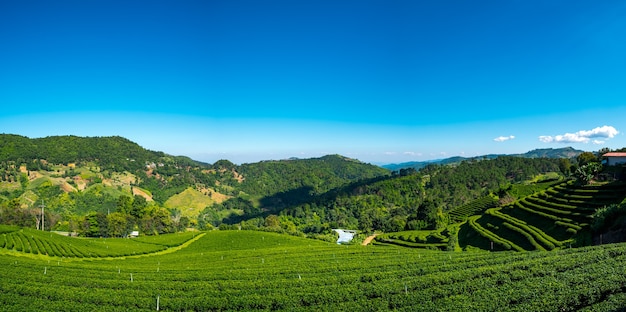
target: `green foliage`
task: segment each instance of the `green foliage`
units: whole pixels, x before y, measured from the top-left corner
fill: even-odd
[[[502,246],[507,249],[510,242],[516,245],[523,250],[550,250],[563,247],[574,242],[583,243],[587,240],[585,236],[589,231],[589,223],[593,222],[593,229],[601,230],[607,228],[606,220],[619,220],[620,210],[619,205],[612,205],[607,208],[596,210],[598,203],[620,203],[626,196],[626,186],[622,183],[605,184],[592,186],[582,186],[568,181],[552,187],[546,192],[540,192],[524,198],[510,206],[503,208],[490,208],[485,215],[472,217],[469,222],[472,229],[481,236]],[[465,241],[460,245],[484,248],[484,245],[477,247],[478,242]]]
[[[0,149],[0,223],[35,227],[40,217],[39,203],[45,203],[45,227],[66,229],[87,236],[117,237],[126,235],[130,230],[140,230],[142,234],[155,234],[171,232],[195,225],[204,229],[220,226],[224,229],[253,229],[327,238],[332,228],[350,228],[365,232],[378,231],[393,232],[407,230],[427,229],[440,232],[451,223],[466,220],[469,216],[504,203],[518,208],[502,209],[502,215],[492,214],[488,219],[476,219],[473,223],[525,249],[532,249],[533,241],[547,250],[556,248],[587,230],[594,210],[612,203],[618,199],[614,194],[620,188],[613,188],[613,192],[587,187],[556,185],[559,171],[565,173],[569,164],[561,159],[506,157],[490,157],[458,161],[450,165],[430,165],[420,170],[404,169],[393,173],[377,167],[337,155],[311,159],[295,159],[239,165],[223,160],[211,165],[144,149],[121,137],[85,138],[70,136],[30,139],[18,136],[2,135]],[[206,201],[191,214],[173,213],[190,207],[165,206],[165,201],[189,189]],[[153,202],[130,192],[132,188],[152,195]],[[32,171],[30,177],[20,171],[21,165]],[[528,184],[517,183],[530,179],[539,182]],[[436,242],[452,245],[449,240]],[[204,209],[196,219],[195,213]],[[465,248],[472,245],[458,243]],[[43,178],[31,179],[40,174]]]
[[[626,217],[626,203],[621,203],[619,204],[614,204],[598,209],[592,216],[593,220],[591,224],[591,227],[594,232],[601,232],[605,231],[615,224],[618,224],[623,221],[624,217]]]
[[[497,206],[498,202],[491,194],[486,196],[481,197],[467,204],[461,206],[449,212],[450,217],[452,222],[461,222],[467,219],[469,216],[477,214],[486,210]]]
[[[543,181],[535,183],[518,183],[510,185],[507,189],[501,190],[501,197],[507,194],[511,196],[516,199],[522,198],[547,189],[563,182],[561,179],[555,179],[553,180]]]
[[[140,236],[131,240],[134,241],[157,245],[160,245],[168,247],[175,247],[180,245],[193,239],[201,234],[200,232],[188,231],[190,232],[183,232],[168,234],[149,236]]]
[[[590,183],[602,168],[601,164],[597,162],[586,162],[575,170],[575,175],[580,183],[585,185]]]
[[[576,157],[579,167],[584,166],[591,163],[598,162],[598,160],[595,154],[591,152],[583,152]]]
[[[500,246],[504,250],[509,250],[513,249],[517,251],[523,251],[523,249],[515,244],[505,239],[504,239],[485,228],[476,221],[481,216],[473,216],[468,219],[468,223],[472,229],[476,232],[481,236],[485,238],[493,244]]]
[[[265,205],[277,205],[279,200],[283,202],[299,202],[299,196],[309,197],[313,195],[318,195],[330,190],[358,180],[368,179],[388,175],[389,171],[379,167],[337,155],[330,155],[319,158],[273,161],[265,161],[242,165],[237,169],[246,179],[241,182],[240,189],[246,193],[267,197]]]
[[[66,310],[70,305],[73,311],[154,311],[159,300],[159,310],[168,311],[342,310],[349,311],[391,310],[406,311],[570,311],[614,311],[623,308],[626,261],[626,248],[621,244],[542,252],[522,253],[502,252],[498,253],[478,252],[454,253],[405,248],[346,246],[269,233],[245,231],[212,231],[184,248],[167,254],[101,261],[79,261],[41,256],[17,257],[6,254],[0,255],[0,276],[4,277],[0,300],[5,310]]]
[[[488,194],[500,190],[501,186],[526,178],[530,178],[542,173],[558,171],[558,161],[549,159],[529,159],[509,157],[501,157],[490,160],[463,162],[455,166],[429,166],[417,172],[409,172],[350,184],[313,198],[309,203],[295,205],[284,209],[280,213],[300,220],[299,224],[310,223],[314,215],[320,216],[322,223],[328,223],[332,226],[356,228],[365,231],[381,230],[387,232],[392,232],[413,229],[436,229],[445,227],[449,221],[446,213],[455,208],[469,203],[478,198],[484,198],[483,206],[472,206],[471,210],[478,211],[494,204]],[[454,221],[465,218],[470,211],[450,214]],[[307,232],[306,225],[298,227],[302,231]]]
[[[33,229],[20,229],[0,235],[5,242],[10,242],[3,245],[4,250],[11,250],[19,252],[69,258],[91,258],[114,257],[148,254],[164,250],[170,247],[174,247],[179,246],[195,237],[195,233],[168,234],[155,237],[145,237],[133,239],[124,239],[120,238],[114,239],[89,239],[68,237],[48,232],[32,230]]]
[[[4,234],[14,232],[20,229],[20,227],[7,225],[0,225],[0,234]]]
[[[45,155],[45,159],[50,163],[63,164],[97,160],[103,168],[114,168],[131,171],[143,167],[146,161],[159,157],[165,154],[145,150],[135,143],[121,137],[88,137],[66,136],[54,136],[43,138],[30,139],[22,136],[0,134],[0,161],[9,161],[20,160],[26,162],[36,160]]]

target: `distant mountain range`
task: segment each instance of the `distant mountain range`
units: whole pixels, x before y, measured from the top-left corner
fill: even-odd
[[[411,168],[418,170],[431,164],[453,164],[468,160],[494,159],[500,156],[512,156],[528,158],[571,158],[576,157],[585,151],[575,149],[571,147],[553,149],[555,148],[536,149],[522,154],[491,154],[473,157],[464,157],[458,156],[442,159],[423,161],[415,161],[396,164],[389,164],[383,165],[380,167],[394,171]]]

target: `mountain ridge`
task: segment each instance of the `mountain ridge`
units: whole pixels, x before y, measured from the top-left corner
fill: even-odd
[[[470,157],[455,156],[447,158],[422,161],[413,161],[398,163],[384,164],[380,167],[394,171],[412,168],[417,170],[432,164],[439,164],[441,165],[458,163],[462,161],[470,160],[493,159],[502,156],[508,156],[530,158],[574,158],[585,151],[575,149],[571,147],[565,147],[563,148],[551,148],[535,149],[525,153],[511,154],[488,154],[480,156]]]

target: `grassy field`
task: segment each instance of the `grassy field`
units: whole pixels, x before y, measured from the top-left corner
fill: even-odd
[[[196,218],[200,212],[208,206],[211,206],[215,201],[210,197],[197,190],[189,188],[182,192],[171,197],[165,202],[165,207],[169,207],[172,208],[177,207],[181,207],[182,216],[186,216]]]
[[[445,252],[384,246],[342,245],[272,233],[245,231],[212,231],[200,236],[193,235],[184,247],[170,253],[152,253],[126,258],[105,258],[51,257],[15,252],[0,254],[0,306],[3,311],[246,311],[252,310],[279,311],[382,311],[614,311],[624,307],[626,293],[626,244],[556,250],[551,252]],[[190,237],[164,237],[139,240],[118,239],[121,243],[159,245],[179,243]],[[4,234],[21,233],[17,228],[6,228]],[[67,238],[73,242],[81,239]]]

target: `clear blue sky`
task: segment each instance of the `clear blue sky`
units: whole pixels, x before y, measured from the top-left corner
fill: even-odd
[[[376,164],[495,153],[517,153],[539,148],[570,146],[585,150],[626,147],[626,2],[622,1],[292,1],[79,1],[0,1],[0,132],[36,137],[59,135],[100,136],[121,135],[150,149],[210,162],[225,158],[237,163],[293,157],[308,158],[337,153]]]

